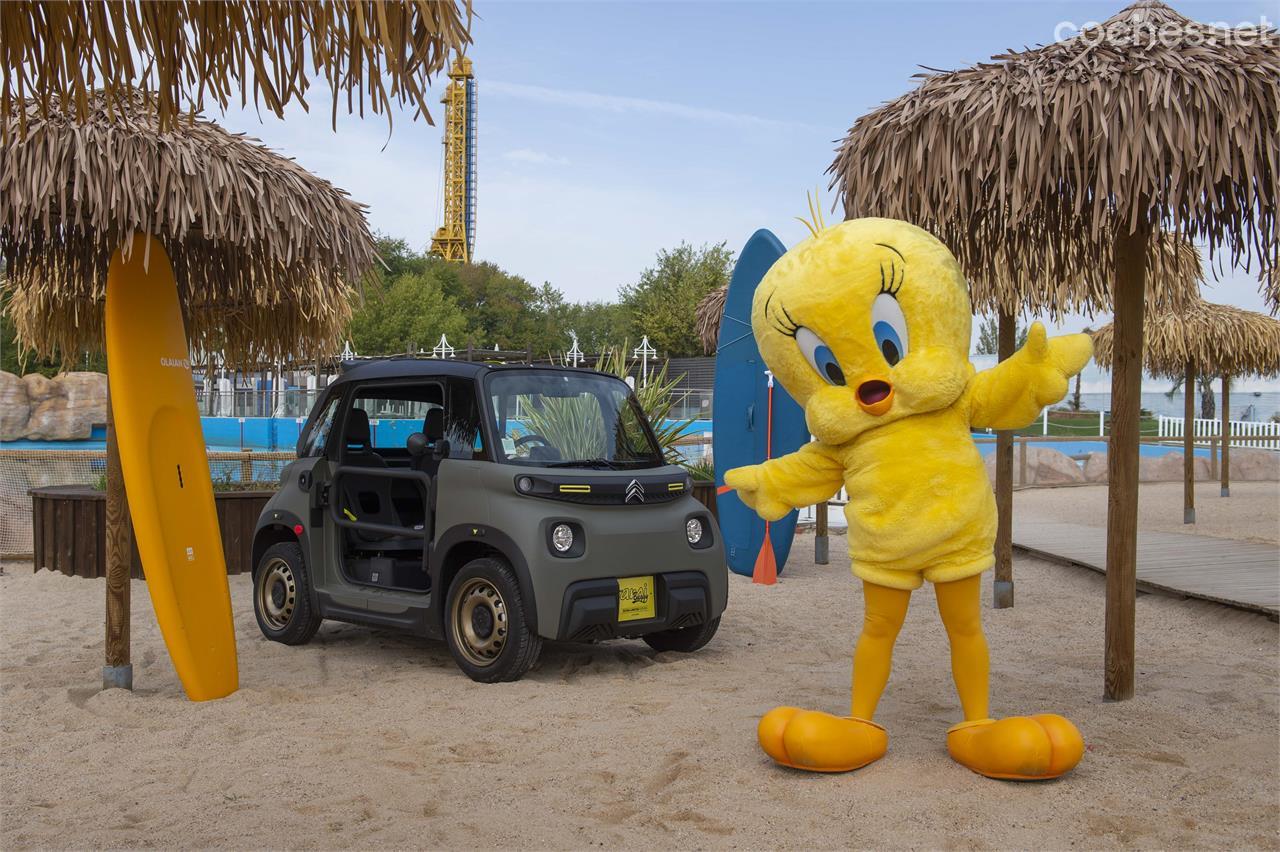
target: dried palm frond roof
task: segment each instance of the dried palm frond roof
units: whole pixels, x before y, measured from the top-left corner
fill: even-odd
[[[954,250],[967,274],[979,281],[1018,282],[1017,303],[1032,309],[1107,308],[1099,299],[1099,282],[1112,282],[1112,230],[1141,222],[1207,244],[1212,255],[1225,248],[1233,262],[1258,254],[1264,266],[1276,261],[1263,247],[1280,241],[1277,201],[1280,173],[1280,35],[1274,29],[1226,30],[1191,21],[1156,0],[1141,0],[1100,25],[1048,46],[1003,54],[964,70],[926,73],[917,88],[856,120],[829,170],[848,217],[875,215],[906,219],[932,231]],[[1061,282],[1047,293],[1044,282]]]
[[[1280,310],[1280,264],[1267,269],[1262,270],[1259,274],[1264,296],[1273,314]]]
[[[1184,375],[1188,362],[1193,363],[1198,374],[1220,376],[1258,375],[1268,377],[1280,375],[1280,320],[1233,306],[1217,304],[1198,299],[1180,310],[1149,314],[1144,325],[1144,365],[1151,374],[1175,378]],[[1109,369],[1113,362],[1114,329],[1111,323],[1093,332],[1094,356],[1100,365]]]
[[[453,0],[288,0],[284,2],[225,2],[221,0],[128,0],[113,2],[35,2],[11,0],[0,5],[0,55],[3,59],[3,88],[0,92],[0,120],[25,117],[24,100],[37,98],[42,116],[71,103],[82,120],[92,114],[91,93],[103,89],[107,105],[125,104],[138,92],[155,94],[161,128],[168,128],[180,112],[201,112],[207,98],[224,109],[233,103],[262,105],[279,117],[293,99],[306,106],[305,95],[313,76],[324,79],[331,93],[334,118],[343,99],[347,110],[390,114],[391,105],[410,103],[430,122],[426,101],[430,78],[444,69],[452,53],[470,43],[471,3],[465,0],[462,8]]]
[[[108,108],[105,97],[94,95],[87,120],[82,122],[72,111],[42,115],[38,104],[27,104],[28,133],[9,136],[0,147],[0,253],[7,265],[7,302],[21,343],[42,355],[67,357],[101,349],[105,278],[110,257],[136,230],[154,234],[164,245],[174,265],[193,349],[224,352],[229,361],[241,363],[294,355],[331,354],[350,315],[352,295],[376,260],[375,246],[361,207],[342,191],[248,137],[232,134],[204,119],[158,132],[158,115],[143,95]]]
[[[1047,315],[1056,319],[1069,312],[1111,311],[1112,304],[1111,279],[1104,276],[1101,266],[1079,271],[1071,278],[1050,278],[1039,281],[1007,277],[1011,259],[999,258],[997,268],[999,276],[995,281],[978,274],[968,276],[972,306],[975,313],[994,314],[1003,309],[1016,313],[1023,311],[1031,315]],[[1199,297],[1203,274],[1200,254],[1187,238],[1160,231],[1148,246],[1145,302],[1150,305],[1172,308],[1188,303]]]
[[[696,331],[705,353],[711,354],[717,351],[719,330],[727,297],[728,283],[714,289],[701,299],[696,308],[695,315],[695,323]]]

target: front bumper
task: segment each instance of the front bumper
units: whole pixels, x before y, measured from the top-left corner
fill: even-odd
[[[719,615],[713,612],[711,586],[706,574],[694,571],[654,574],[655,617],[650,619],[618,621],[619,583],[614,577],[576,581],[565,588],[556,639],[574,641],[591,641],[622,637],[633,637],[660,631],[700,625]]]

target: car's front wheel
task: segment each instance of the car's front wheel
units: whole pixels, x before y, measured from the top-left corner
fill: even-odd
[[[266,638],[289,645],[304,645],[314,636],[323,619],[313,610],[310,593],[311,583],[301,548],[294,542],[283,542],[272,545],[264,554],[254,574],[254,610],[259,627]]]
[[[514,571],[500,559],[486,557],[471,561],[462,568],[450,584],[446,607],[446,641],[459,668],[474,680],[487,683],[517,680],[535,664],[541,649],[541,638],[529,628],[525,615],[525,606]]]
[[[718,617],[699,625],[647,634],[641,637],[650,647],[657,651],[693,652],[698,650],[707,644],[716,633],[721,619]]]

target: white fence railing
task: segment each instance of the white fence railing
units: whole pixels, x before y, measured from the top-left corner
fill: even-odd
[[[1230,422],[1230,442],[1232,446],[1247,446],[1280,449],[1280,423],[1267,421],[1234,421]],[[1192,434],[1194,438],[1205,438],[1222,437],[1222,422],[1217,419],[1203,419],[1197,418],[1192,421]],[[1160,415],[1158,419],[1158,438],[1184,438],[1184,419]]]

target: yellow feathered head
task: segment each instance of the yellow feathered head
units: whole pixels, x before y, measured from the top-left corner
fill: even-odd
[[[815,230],[814,236],[791,249],[772,266],[755,293],[752,315],[753,331],[766,364],[805,410],[809,430],[823,443],[839,445],[870,429],[907,416],[947,408],[959,398],[974,370],[968,360],[971,313],[966,283],[955,258],[943,244],[926,231],[902,221],[866,217]]]

